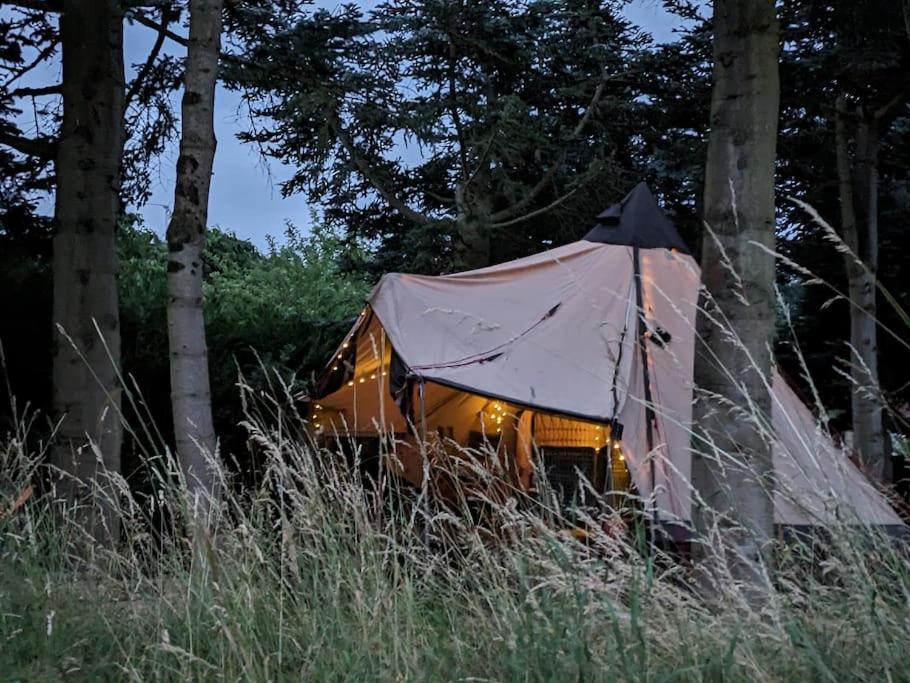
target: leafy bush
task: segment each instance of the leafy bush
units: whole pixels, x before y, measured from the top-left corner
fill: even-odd
[[[290,387],[301,389],[309,372],[320,366],[351,318],[359,312],[370,284],[344,264],[358,263],[363,257],[357,248],[346,244],[330,229],[317,225],[307,236],[289,224],[283,245],[271,241],[266,254],[259,251],[250,242],[214,228],[209,234],[204,255],[204,299],[213,403],[218,434],[227,450],[243,450],[243,436],[236,427],[241,418],[236,381],[240,371],[254,387],[264,388],[278,377]],[[166,243],[153,232],[137,225],[127,225],[120,231],[120,291],[124,370],[141,388],[153,420],[163,434],[170,434],[169,377],[166,307]]]

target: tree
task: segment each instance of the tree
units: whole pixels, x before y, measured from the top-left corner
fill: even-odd
[[[878,330],[899,330],[904,326],[894,307],[876,305],[876,289],[883,285],[900,299],[908,261],[902,242],[906,224],[908,175],[904,147],[908,138],[907,98],[910,49],[899,4],[890,0],[865,0],[849,3],[788,0],[782,4],[781,125],[778,163],[779,193],[807,202],[829,223],[836,226],[842,251],[846,244],[853,254],[838,258],[830,232],[796,204],[783,201],[779,218],[779,252],[815,275],[789,268],[780,269],[779,281],[800,297],[793,309],[793,343],[779,344],[783,363],[801,375],[804,360],[836,430],[852,430],[868,473],[880,479],[888,463],[885,422],[890,416],[892,429],[899,426],[897,413],[882,410],[887,402],[899,406],[910,375],[897,359],[906,351],[897,339]],[[890,371],[877,378],[876,363],[888,365]],[[833,298],[832,287],[847,295]],[[790,349],[800,344],[800,358]]]
[[[115,493],[104,483],[104,471],[119,472],[122,434],[120,411],[121,388],[119,382],[120,343],[119,314],[116,283],[117,271],[116,232],[120,209],[120,167],[123,148],[124,76],[122,41],[123,17],[119,2],[112,0],[102,3],[75,0],[64,5],[60,23],[63,115],[56,159],[55,234],[53,248],[54,297],[53,322],[58,327],[53,360],[53,407],[61,420],[51,457],[54,464],[69,475],[57,484],[68,502],[78,499],[80,486],[101,484],[110,497]],[[100,500],[101,518],[93,511],[85,524],[96,537],[117,536],[116,517],[110,513],[108,500]]]
[[[879,267],[879,204],[880,162],[882,140],[910,99],[910,76],[905,55],[910,48],[910,25],[900,25],[910,17],[910,4],[904,3],[903,13],[892,3],[868,2],[854,3],[838,10],[838,47],[851,56],[841,74],[835,110],[835,143],[842,238],[848,250],[845,259],[850,303],[850,342],[851,410],[855,448],[870,475],[880,481],[888,481],[882,397],[878,371],[877,282]],[[865,67],[857,74],[854,66],[858,61]]]
[[[148,197],[149,159],[162,151],[173,126],[168,97],[174,62],[161,54],[160,39],[126,88],[123,55],[123,24],[125,16],[134,17],[143,10],[131,9],[126,16],[123,3],[106,0],[100,3],[21,0],[9,3],[11,8],[0,20],[0,73],[4,74],[0,88],[0,214],[6,239],[38,249],[49,232],[37,207],[50,194],[54,195],[53,246],[53,366],[51,412],[60,421],[50,459],[64,474],[56,490],[69,503],[109,480],[99,472],[119,473],[122,435],[119,384],[120,352],[116,236],[123,202]],[[94,535],[111,539],[117,535],[116,517],[110,514],[113,492],[109,488],[95,501],[101,506],[83,515],[84,526]],[[35,84],[35,80],[57,60],[62,60],[62,83]],[[25,104],[35,133],[27,135],[21,131]],[[179,15],[179,9],[162,9],[163,24]],[[43,346],[38,339],[31,341],[30,349]]]
[[[716,529],[728,553],[728,571],[754,589],[764,585],[763,567],[768,557],[768,542],[773,532],[772,461],[766,426],[771,415],[770,384],[775,316],[774,273],[774,171],[779,94],[778,73],[778,24],[773,0],[717,0],[714,5],[714,81],[704,197],[706,235],[703,241],[702,260],[703,297],[696,328],[703,345],[695,356],[695,379],[698,396],[693,415],[693,482],[697,492],[696,523],[704,539]]]
[[[207,223],[209,191],[216,145],[213,116],[222,26],[222,0],[190,0],[190,26],[185,69],[180,142],[173,213],[167,229],[168,258],[167,273],[168,306],[167,310],[172,408],[174,423],[176,450],[194,506],[202,506],[194,514],[204,513],[208,503],[220,496],[218,473],[214,467],[216,442],[212,414],[208,360],[203,309],[203,252]]]
[[[293,177],[282,186],[285,193],[303,192],[325,206],[328,219],[377,244],[381,267],[433,272],[453,267],[476,267],[537,251],[544,245],[576,238],[597,212],[625,187],[633,174],[635,137],[629,133],[645,104],[636,100],[643,79],[636,61],[647,39],[621,16],[620,3],[573,0],[456,0],[390,0],[366,14],[350,5],[337,14],[321,11],[307,15],[295,7],[256,8],[239,26],[244,63],[228,69],[228,81],[243,90],[257,116],[256,125],[244,138],[296,169]],[[397,157],[402,142],[421,150],[418,161]]]

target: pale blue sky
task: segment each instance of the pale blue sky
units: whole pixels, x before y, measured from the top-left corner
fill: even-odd
[[[208,224],[234,232],[239,236],[250,240],[260,248],[266,246],[266,235],[282,238],[285,222],[290,221],[305,230],[311,221],[311,208],[302,196],[282,198],[278,184],[290,175],[289,169],[273,161],[264,162],[252,147],[241,144],[235,136],[243,128],[242,113],[237,111],[241,101],[238,95],[219,88],[216,96],[215,125],[218,144],[214,165]],[[153,183],[151,200],[139,210],[147,226],[163,235],[172,205],[176,156],[176,143],[160,160]],[[659,0],[633,0],[625,12],[633,22],[647,30],[660,42],[673,40],[678,20],[663,9]],[[155,38],[154,31],[137,24],[127,26],[124,35],[126,64],[143,63]],[[59,78],[60,64],[49,64],[39,73],[34,74],[30,81],[50,83]],[[330,9],[342,4],[337,0],[319,0],[314,4]],[[23,120],[25,133],[34,133],[34,125]],[[182,49],[171,43],[167,49],[177,54]],[[366,7],[376,4],[376,0],[364,0],[361,4]],[[47,209],[52,210],[52,203],[46,202]],[[179,95],[174,102],[179,104]]]

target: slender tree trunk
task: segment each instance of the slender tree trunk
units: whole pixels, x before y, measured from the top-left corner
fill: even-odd
[[[887,479],[882,403],[880,397],[877,357],[876,296],[876,277],[878,266],[878,209],[877,205],[878,183],[878,141],[875,121],[864,120],[860,111],[855,144],[855,163],[851,163],[848,142],[847,122],[849,117],[844,96],[839,96],[836,109],[836,145],[842,237],[852,253],[844,255],[848,281],[848,293],[851,300],[850,315],[850,369],[852,382],[851,405],[854,445],[868,474],[879,481]],[[857,207],[863,219],[858,221]]]
[[[489,266],[492,261],[490,228],[492,209],[490,198],[488,169],[482,167],[468,185],[459,184],[456,193],[456,204],[458,212],[456,223],[457,248],[456,253],[456,264],[459,269],[469,270]]]
[[[886,481],[886,460],[882,405],[878,371],[876,282],[878,270],[878,160],[879,142],[876,122],[864,120],[860,123],[856,141],[855,195],[860,210],[859,233],[861,237],[857,254],[865,263],[865,268],[848,266],[850,296],[859,305],[851,312],[851,373],[855,384],[851,399],[853,414],[854,440],[868,474],[878,481]]]
[[[103,472],[119,473],[122,436],[120,417],[121,388],[119,384],[120,338],[117,281],[116,231],[120,210],[120,166],[124,142],[123,127],[124,76],[122,31],[123,15],[118,1],[66,0],[61,17],[63,116],[56,167],[57,183],[55,213],[56,230],[53,246],[54,302],[53,410],[61,423],[51,455],[51,463],[66,473],[56,485],[58,494],[69,503],[86,503],[77,514],[85,528],[98,540],[115,541],[119,533],[118,519],[111,508],[114,492]],[[89,498],[93,488],[102,495]]]
[[[707,576],[729,575],[763,594],[773,526],[773,470],[770,443],[763,428],[770,420],[771,404],[769,392],[775,319],[774,280],[774,171],[779,94],[778,73],[779,30],[773,0],[716,0],[714,7],[714,81],[704,200],[706,226],[714,233],[705,235],[702,254],[703,309],[698,312],[697,330],[704,345],[695,358],[695,374],[698,396],[694,411],[693,481],[700,499],[695,507],[695,520],[704,540],[710,533],[723,550],[727,562],[717,563],[718,556],[705,543],[700,550]]]
[[[167,272],[171,394],[176,449],[198,519],[220,495],[218,474],[215,465],[215,438],[211,406],[209,373],[203,311],[203,277],[202,258],[206,231],[209,193],[216,143],[214,132],[213,114],[222,22],[222,0],[191,0],[189,40],[186,62],[182,106],[182,130],[177,168],[174,210],[167,232],[169,254]]]

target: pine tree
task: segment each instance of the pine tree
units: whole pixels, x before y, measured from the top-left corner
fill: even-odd
[[[644,103],[636,100],[644,77],[635,66],[647,39],[621,16],[620,3],[554,0],[480,2],[476,0],[390,0],[367,14],[348,6],[337,16],[323,11],[310,15],[282,7],[253,11],[238,31],[247,47],[242,66],[229,70],[229,79],[243,90],[259,117],[256,128],[243,137],[295,169],[293,177],[282,186],[286,194],[301,192],[326,207],[327,218],[349,227],[352,235],[377,243],[381,267],[433,272],[453,267],[475,267],[536,251],[547,244],[577,237],[599,211],[631,183],[635,164],[634,139],[629,133]],[[402,143],[420,159],[398,158]]]

